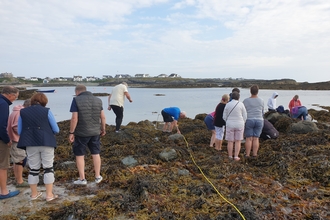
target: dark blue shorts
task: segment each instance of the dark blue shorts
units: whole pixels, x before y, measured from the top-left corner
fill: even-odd
[[[82,156],[86,155],[86,148],[87,146],[92,155],[100,154],[100,135],[96,135],[98,136],[84,137],[75,136],[75,140],[73,146],[73,152],[75,156]]]
[[[163,119],[163,121],[166,122],[173,122],[173,117],[169,114],[162,110],[161,115],[162,113]]]

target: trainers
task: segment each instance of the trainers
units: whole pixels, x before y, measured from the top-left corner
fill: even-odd
[[[96,176],[95,181],[96,183],[100,183],[103,179],[103,177],[101,176],[97,177]]]
[[[85,179],[81,180],[79,179],[73,182],[73,183],[77,185],[87,185],[87,180]]]
[[[23,182],[19,184],[17,182],[16,187],[29,187],[29,186],[28,182],[24,181]]]

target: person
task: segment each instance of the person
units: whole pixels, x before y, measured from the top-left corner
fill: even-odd
[[[223,112],[225,107],[229,100],[229,96],[228,94],[224,94],[222,97],[221,101],[217,106],[215,112],[214,119],[214,123],[216,135],[215,145],[215,149],[220,151],[222,148],[222,142],[224,134],[225,128],[226,123],[223,118]]]
[[[289,103],[289,106],[290,114],[292,114],[292,111],[294,107],[302,106],[300,99],[299,101],[299,96],[297,95],[295,95]]]
[[[28,177],[28,181],[31,191],[30,200],[35,200],[42,196],[42,192],[38,192],[37,185],[39,182],[39,176],[41,165],[42,165],[44,171],[43,180],[46,190],[46,201],[49,202],[59,197],[53,193],[53,184],[55,180],[53,167],[54,157],[54,151],[57,146],[56,141],[55,134],[59,132],[59,128],[53,115],[49,108],[44,107],[48,104],[48,97],[43,93],[36,93],[31,98],[31,106],[20,110],[20,115],[18,121],[18,133],[20,137],[16,148],[26,149],[27,157],[30,169]]]
[[[306,107],[302,105],[298,95],[295,95],[291,101],[290,100],[289,105],[290,113],[292,118],[296,118],[304,120],[306,120],[308,113],[308,111]]]
[[[279,134],[279,133],[276,129],[271,122],[266,119],[264,119],[264,124],[261,135],[260,134],[260,138],[262,138],[264,140],[270,139],[274,139],[278,138]]]
[[[13,110],[8,119],[8,124],[7,128],[8,134],[12,142],[11,150],[10,153],[13,164],[14,175],[16,180],[16,187],[27,187],[30,185],[24,180],[23,179],[23,169],[25,165],[27,160],[26,151],[23,149],[17,148],[18,140],[19,142],[18,127],[18,121],[20,114],[20,110],[22,109],[30,106],[31,101],[32,100],[28,99],[22,104],[24,105],[18,105],[14,107],[13,106]]]
[[[178,126],[178,119],[180,118],[184,118],[186,117],[186,113],[185,111],[181,111],[180,108],[176,107],[167,107],[169,108],[164,108],[161,112],[164,122],[163,132],[172,132],[173,128],[176,127],[177,133],[180,134],[182,134],[181,133]]]
[[[244,104],[241,102],[239,102],[240,94],[237,92],[233,92],[232,95],[232,101],[228,102],[225,107],[224,110],[223,114],[223,118],[226,123],[226,133],[225,138],[227,141],[227,146],[228,154],[229,158],[238,161],[240,160],[239,155],[239,154],[241,147],[241,142],[243,139],[244,125],[247,117],[247,113]],[[234,145],[235,143],[234,158],[233,155],[233,151]]]
[[[276,110],[276,98],[278,97],[278,93],[276,92],[274,92],[270,98],[269,98],[267,103],[268,111],[272,111],[275,112]]]
[[[235,87],[236,88],[233,88],[231,93],[229,95],[229,101],[233,100],[232,99],[232,93],[235,92],[239,93],[240,95],[240,89]]]
[[[86,185],[87,181],[85,177],[85,171],[84,173],[85,165],[84,157],[86,154],[86,148],[87,146],[92,156],[95,174],[95,182],[100,183],[103,179],[100,173],[101,168],[100,147],[100,136],[104,136],[106,133],[105,127],[106,121],[101,99],[94,96],[91,92],[87,91],[85,85],[80,84],[75,87],[75,92],[76,96],[73,100],[70,109],[72,116],[70,124],[69,139],[70,142],[73,143],[73,152],[76,158],[76,163],[79,174],[79,179],[73,182],[74,184],[79,185]]]
[[[112,109],[116,116],[115,122],[116,124],[116,128],[115,132],[119,132],[121,124],[122,124],[124,108],[125,95],[129,102],[132,102],[132,100],[127,88],[128,86],[126,82],[122,82],[122,83],[115,86],[112,91],[108,98],[108,109],[109,111]]]
[[[211,132],[210,145],[208,146],[213,147],[214,147],[215,141],[215,133],[214,120],[214,116],[215,112],[213,112],[209,113],[204,119],[204,123],[206,124],[208,130],[212,131]]]
[[[9,114],[9,107],[13,101],[17,99],[19,94],[19,90],[12,86],[4,86],[2,90],[2,94],[0,94],[0,113],[1,111],[0,118],[0,200],[10,198],[16,196],[21,192],[19,190],[9,191],[7,187],[7,171],[10,165],[10,153],[11,141],[7,131],[7,127]]]
[[[247,119],[245,123],[245,127],[244,131],[245,137],[245,155],[246,157],[250,157],[251,149],[252,147],[252,157],[257,157],[257,153],[259,148],[259,138],[262,132],[263,127],[264,123],[263,115],[264,105],[264,101],[260,98],[258,96],[259,87],[256,85],[252,85],[250,89],[251,96],[243,101],[243,103],[247,112]]]
[[[306,107],[304,106],[296,106],[298,107],[294,107],[292,110],[292,116],[291,114],[292,118],[294,118],[304,120],[306,120],[308,115],[308,111]]]

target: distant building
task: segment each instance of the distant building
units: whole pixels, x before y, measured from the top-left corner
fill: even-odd
[[[38,78],[36,77],[30,77],[30,79],[28,80],[33,81],[38,81]]]
[[[114,77],[110,75],[109,75],[103,75],[102,78],[105,79],[109,79]]]
[[[114,77],[117,78],[130,78],[132,77],[128,74],[118,74]]]
[[[135,74],[136,79],[137,78],[141,78],[150,77],[149,74]]]
[[[87,76],[86,79],[86,81],[96,81],[96,78],[93,76]]]
[[[68,78],[62,77],[57,77],[52,80],[56,81],[68,81]]]
[[[181,78],[181,76],[177,74],[173,73],[168,76],[170,78]]]
[[[16,79],[22,80],[26,80],[26,77],[23,76],[19,76],[15,78],[18,78]]]
[[[82,76],[78,76],[80,75],[76,76],[73,76],[73,81],[78,82],[83,81],[83,80]]]
[[[12,73],[4,72],[6,73],[1,73],[0,76],[0,78],[12,78],[13,76],[13,74]]]
[[[161,74],[156,77],[161,78],[165,78],[169,76],[166,74]]]

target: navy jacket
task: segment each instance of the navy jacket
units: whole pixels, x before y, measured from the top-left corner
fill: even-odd
[[[8,135],[7,128],[8,119],[9,113],[9,105],[10,105],[13,103],[1,94],[0,95],[0,140],[2,140],[6,144],[10,142],[10,139]]]
[[[20,111],[20,116],[22,120],[22,129],[17,147],[25,149],[27,146],[47,146],[56,148],[56,140],[50,124],[48,118],[48,114],[49,108],[44,107],[40,105],[32,105],[32,106],[25,108]]]

